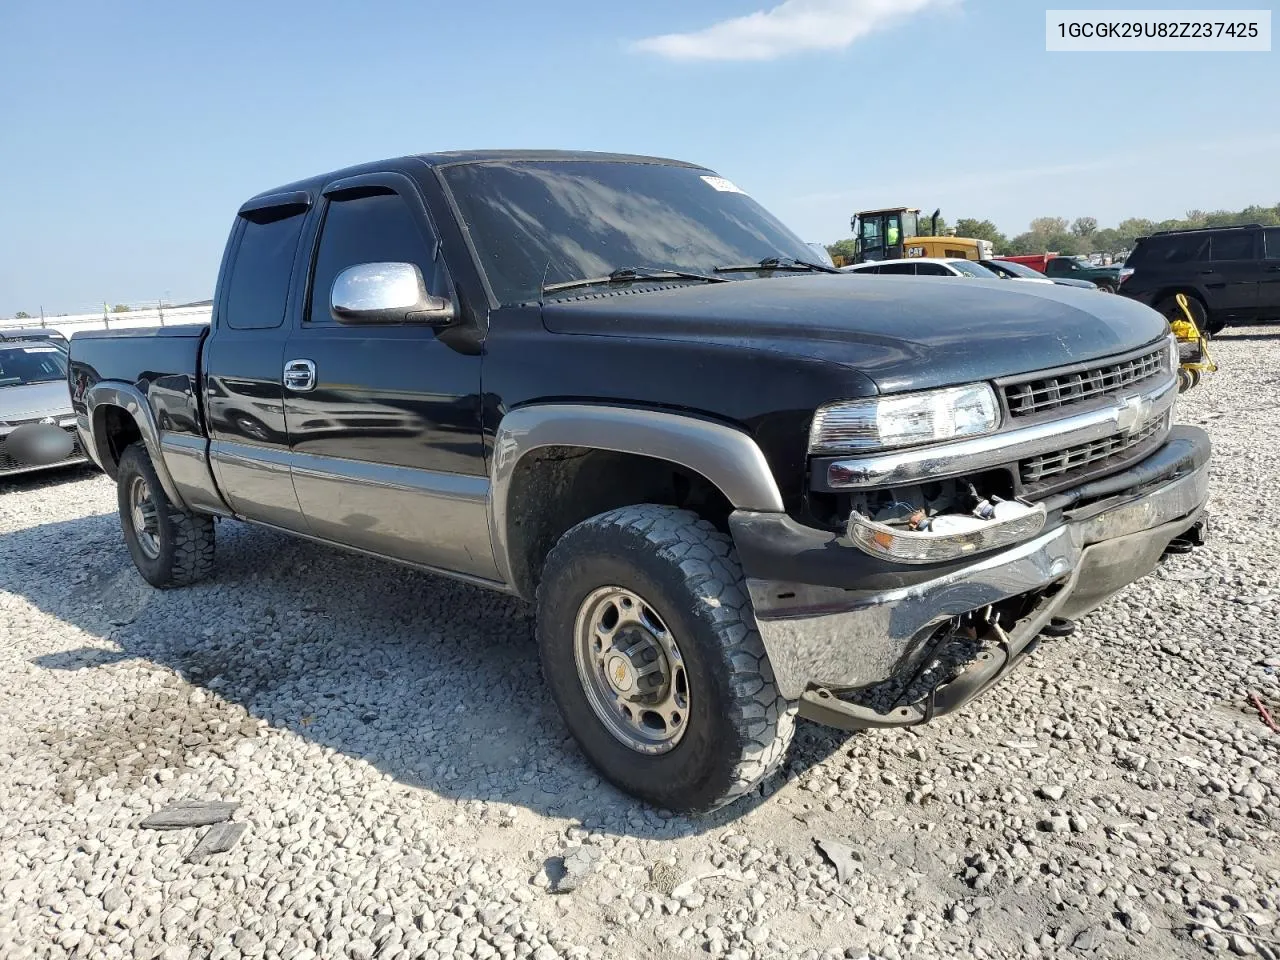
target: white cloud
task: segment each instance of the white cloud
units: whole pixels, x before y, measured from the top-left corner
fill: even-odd
[[[634,45],[638,50],[677,60],[771,60],[790,54],[813,50],[838,50],[875,31],[891,26],[928,7],[941,5],[955,0],[786,0],[773,8],[722,21],[698,31],[660,35],[639,40]]]

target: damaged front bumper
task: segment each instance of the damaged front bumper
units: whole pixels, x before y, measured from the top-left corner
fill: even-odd
[[[1197,428],[1177,427],[1160,451],[1126,471],[1050,498],[1045,530],[1024,543],[948,565],[907,566],[869,557],[845,538],[812,530],[778,514],[735,513],[730,519],[761,635],[782,695],[801,702],[802,715],[844,728],[911,724],[952,710],[976,696],[1018,661],[1050,619],[1082,617],[1125,586],[1153,571],[1173,541],[1199,540],[1208,494],[1209,436]],[[988,636],[995,641],[961,675],[933,692],[927,702],[880,714],[844,701],[837,694],[868,687],[920,668],[941,628],[953,620],[1015,598],[1027,598],[1027,610],[1016,623],[997,624]]]

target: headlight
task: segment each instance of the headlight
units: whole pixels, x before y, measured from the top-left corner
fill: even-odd
[[[809,451],[815,454],[835,454],[902,447],[984,434],[996,430],[1000,421],[999,408],[993,389],[985,383],[912,394],[894,395],[828,404],[817,411],[811,425]]]

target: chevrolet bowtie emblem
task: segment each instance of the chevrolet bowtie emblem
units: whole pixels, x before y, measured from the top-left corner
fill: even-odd
[[[1149,398],[1139,395],[1131,395],[1120,398],[1117,414],[1117,424],[1121,432],[1130,434],[1136,432],[1151,419],[1153,403]]]

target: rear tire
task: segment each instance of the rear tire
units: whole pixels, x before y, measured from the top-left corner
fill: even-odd
[[[1197,297],[1187,293],[1186,297],[1190,314],[1201,334],[1207,337],[1221,329],[1224,324],[1220,323],[1214,327],[1204,303]],[[1171,296],[1163,299],[1156,307],[1157,311],[1167,319],[1171,320],[1186,319],[1177,301],[1176,296]]]
[[[796,706],[780,696],[760,637],[731,539],[691,512],[653,504],[619,508],[584,521],[565,533],[548,555],[537,595],[537,630],[543,673],[569,729],[588,759],[614,784],[642,800],[673,811],[698,812],[719,808],[752,790],[779,766],[793,736]]]
[[[208,575],[213,567],[215,539],[213,518],[180,511],[168,499],[143,444],[134,443],[125,450],[117,469],[118,503],[123,534],[135,565],[144,578],[155,587],[164,589],[192,584]]]
[[[1117,287],[1111,283],[1107,282],[1101,282],[1097,284],[1099,291],[1106,293],[1113,294],[1117,293]]]

